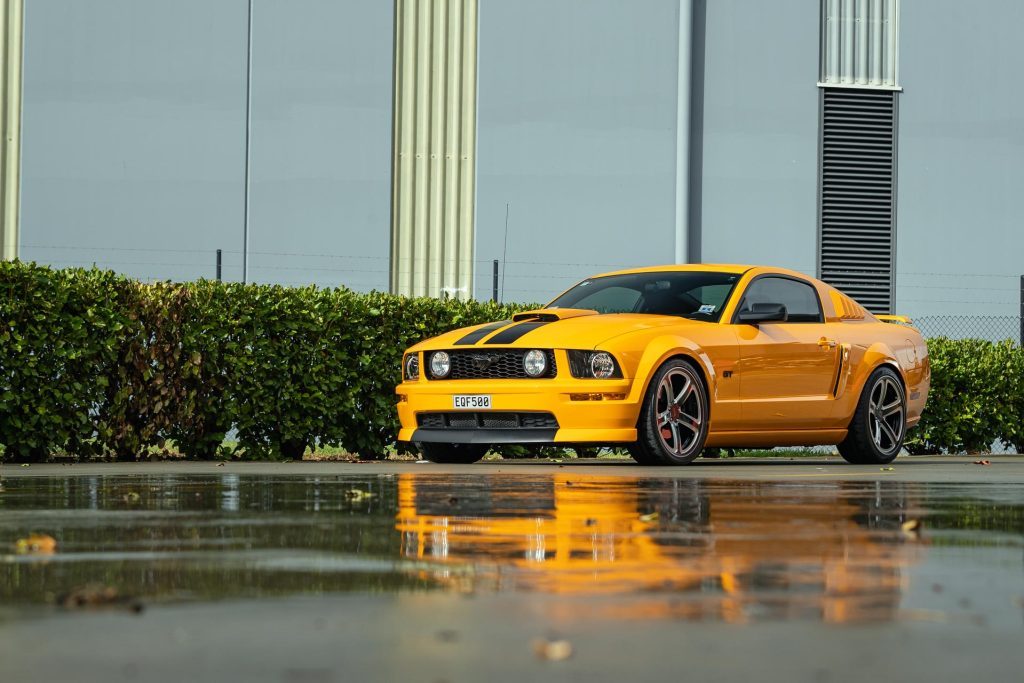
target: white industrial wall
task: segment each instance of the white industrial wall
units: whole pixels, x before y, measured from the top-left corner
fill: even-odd
[[[214,277],[215,249],[224,249],[225,279],[240,279],[243,224],[247,3],[200,0],[30,0],[26,3],[21,258],[59,265],[99,265],[147,279]],[[340,3],[329,0],[255,0],[253,40],[250,280],[292,283],[348,284],[359,289],[387,289],[390,202],[392,3],[369,0]]]
[[[752,2],[748,0],[708,0],[706,17],[701,216],[701,261],[751,263],[789,267],[813,275],[816,269],[817,229],[817,183],[819,14],[815,2]]]
[[[1024,66],[1024,53],[1020,48],[1020,28],[1024,23],[1024,5],[1016,0],[988,0],[966,3],[955,0],[902,0],[900,74],[905,91],[900,95],[896,310],[915,316],[946,315],[1019,315],[1019,276],[1024,273],[1024,212],[1021,200],[1024,183],[1024,96],[1019,85]]]
[[[225,277],[240,277],[244,171],[245,3],[147,0],[30,0],[26,1],[21,257],[59,265],[100,265],[148,279],[213,276],[215,248],[225,249]],[[490,261],[505,256],[505,203],[510,205],[505,300],[544,300],[579,278],[610,268],[672,261],[675,246],[677,0],[480,0],[476,296],[490,296]],[[387,289],[391,173],[392,3],[379,1],[255,0],[253,79],[251,273],[254,280]],[[1024,97],[1014,85],[1024,65],[1016,28],[1024,22],[1024,8],[1013,0],[902,0],[901,9],[896,310],[913,315],[1016,315],[1019,274],[1024,271],[1024,227],[1018,197],[1024,182]],[[819,13],[816,2],[693,1],[703,10],[703,82],[698,97],[695,221],[700,260],[776,264],[814,273],[816,250]]]
[[[678,4],[677,0],[480,0],[476,294],[479,299],[491,296],[491,259],[503,259],[505,248],[505,204],[509,205],[507,265],[504,275],[505,300],[545,301],[583,277],[612,268],[673,262],[674,256],[675,141]]]

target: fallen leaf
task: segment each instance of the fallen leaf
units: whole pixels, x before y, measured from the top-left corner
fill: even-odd
[[[983,460],[978,460],[973,462],[973,464],[980,465],[984,465],[986,466],[991,464],[989,460],[985,459],[981,459]]]
[[[549,661],[563,661],[571,657],[573,653],[573,648],[570,642],[562,639],[556,640],[536,639],[533,644],[536,656],[541,659]]]
[[[452,629],[444,629],[435,633],[435,638],[439,641],[449,643],[458,642],[459,636],[458,632]]]
[[[654,513],[646,514],[639,516],[640,521],[646,522],[655,521],[659,518],[659,512],[652,512]]]
[[[224,467],[225,465],[225,463],[223,462],[221,462],[216,465],[218,467]]]
[[[36,554],[47,555],[52,554],[56,551],[57,543],[53,537],[45,534],[36,534],[34,533],[25,538],[18,539],[15,544],[15,549],[18,554]]]
[[[136,613],[141,612],[144,608],[143,603],[134,597],[120,594],[117,588],[100,584],[88,584],[72,589],[69,593],[61,595],[56,598],[57,604],[67,609],[123,608]]]
[[[880,471],[893,471],[894,469],[894,467],[890,466],[891,467],[886,467],[880,468]]]
[[[30,467],[30,464],[26,463],[24,463],[20,465],[21,467],[26,468]]]
[[[921,521],[913,518],[912,520],[908,520],[901,524],[901,531],[907,535],[916,537],[919,533],[922,527]]]
[[[345,496],[350,500],[354,502],[361,502],[372,498],[376,496],[376,494],[371,492],[365,491],[358,489],[351,489],[345,492]]]

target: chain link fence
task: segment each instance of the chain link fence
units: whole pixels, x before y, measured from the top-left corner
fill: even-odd
[[[1021,316],[965,316],[952,315],[948,316],[924,316],[913,319],[913,323],[921,332],[925,338],[944,337],[955,339],[982,339],[995,342],[1007,340],[1012,340],[1024,346],[1024,329]]]

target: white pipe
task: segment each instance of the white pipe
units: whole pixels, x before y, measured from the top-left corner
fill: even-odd
[[[675,239],[675,263],[686,263],[689,257],[688,250],[689,216],[689,187],[690,183],[689,164],[690,157],[691,81],[692,25],[692,0],[679,0],[679,19],[678,38],[676,149]]]

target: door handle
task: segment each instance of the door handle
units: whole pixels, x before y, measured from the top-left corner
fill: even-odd
[[[837,341],[821,337],[818,342],[819,347],[832,349],[836,347]]]

